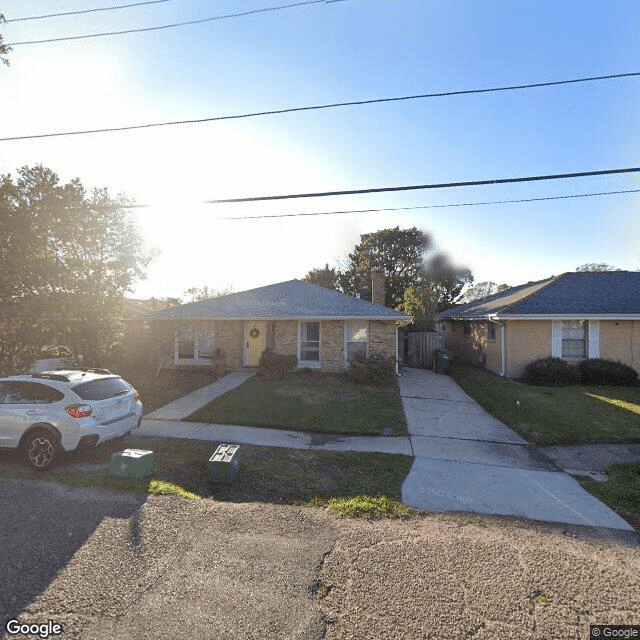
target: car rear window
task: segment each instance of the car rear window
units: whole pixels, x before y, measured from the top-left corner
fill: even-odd
[[[126,394],[131,390],[131,386],[122,379],[117,376],[112,378],[103,378],[83,383],[74,387],[73,390],[79,397],[85,400],[103,400]]]

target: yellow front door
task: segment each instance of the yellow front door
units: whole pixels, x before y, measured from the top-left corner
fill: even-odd
[[[245,321],[244,325],[245,365],[251,367],[258,366],[261,355],[266,347],[266,321]]]

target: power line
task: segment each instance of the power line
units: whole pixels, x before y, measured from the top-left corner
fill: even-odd
[[[35,20],[65,16],[82,14],[105,11],[141,6],[166,2],[172,0],[146,0],[148,1],[109,7],[104,7],[74,11],[47,14],[36,16],[31,16],[8,19],[5,20],[6,23],[24,21]]]
[[[292,194],[209,200],[204,203],[211,204],[234,203],[322,197],[346,195],[355,195],[388,192],[395,192],[415,190],[435,189],[490,185],[554,180],[640,172],[640,167],[600,170],[594,171],[509,178],[442,183],[374,188],[364,189]]]
[[[621,194],[636,193],[640,192],[640,189],[625,190],[556,196],[495,201],[456,203],[389,208],[377,208],[354,210],[349,210],[283,214],[270,214],[266,215],[223,217],[219,219],[224,220],[242,220],[293,217],[314,216],[363,213],[416,210],[423,209],[461,207],[469,207],[501,204],[526,203],[553,200],[590,197]]]
[[[153,31],[203,23],[212,21],[216,21],[262,13],[271,12],[307,5],[326,3],[331,3],[326,0],[303,0],[295,3],[264,8],[229,14],[158,26],[88,34],[55,38],[7,43],[7,46],[18,46],[87,39],[110,36]]]
[[[406,96],[380,98],[305,106],[221,116],[216,116],[197,119],[189,119],[113,127],[82,130],[25,135],[0,138],[0,142],[19,140],[113,132],[170,126],[193,124],[287,114],[289,113],[383,103],[397,102],[413,100],[510,91],[583,83],[606,80],[627,78],[640,76],[640,72],[625,73],[596,76],[564,80],[486,88],[472,89],[410,95]]]

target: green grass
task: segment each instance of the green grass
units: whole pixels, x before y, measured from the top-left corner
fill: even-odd
[[[458,363],[451,370],[451,377],[472,397],[490,413],[530,440],[535,432],[539,435],[539,443],[544,446],[560,444],[617,443],[640,442],[640,387],[598,387],[594,386],[542,387],[527,385],[502,378],[485,370]]]
[[[311,501],[312,506],[327,506],[330,511],[337,515],[351,517],[386,518],[400,518],[409,516],[418,512],[407,507],[400,502],[393,500],[386,496],[377,496],[362,495],[346,498],[334,498],[327,500],[317,498]]]
[[[612,509],[633,512],[640,518],[640,462],[634,463],[622,463],[611,466],[606,471],[610,479],[605,483],[590,481],[584,482],[583,486],[595,496]]]
[[[61,482],[70,486],[104,488],[143,494],[152,493],[170,493],[193,499],[212,498],[222,501],[241,502],[257,501],[287,504],[305,503],[315,499],[347,498],[369,493],[394,500],[399,498],[402,484],[411,467],[412,459],[407,456],[371,453],[337,452],[300,450],[242,445],[240,450],[243,461],[239,475],[233,483],[227,485],[210,483],[207,478],[207,461],[217,447],[217,443],[188,440],[153,438],[126,438],[108,442],[95,449],[66,454],[59,465],[49,472],[43,473],[32,470],[22,464],[17,453],[0,453],[0,477]],[[153,476],[142,480],[114,477],[106,473],[111,453],[125,448],[152,449],[155,457],[155,470]]]
[[[324,433],[363,435],[377,435],[389,428],[394,435],[406,434],[406,425],[400,397],[397,385],[387,387],[365,388],[353,386],[342,374],[308,374],[302,375],[291,375],[281,382],[267,381],[253,378],[189,416],[188,420],[196,422],[233,424],[268,427]]]
[[[129,367],[122,367],[119,373],[126,381],[133,385],[139,393],[146,413],[153,411],[189,393],[212,383],[217,379],[212,370],[205,368],[193,370],[163,370],[156,376],[156,370],[146,367]]]

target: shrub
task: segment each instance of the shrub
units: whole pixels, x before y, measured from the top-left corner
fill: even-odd
[[[380,354],[375,354],[367,358],[357,355],[350,364],[347,371],[347,378],[355,384],[380,386],[392,383],[395,379],[395,360]]]
[[[578,364],[578,368],[581,372],[583,384],[604,385],[635,386],[638,381],[638,374],[634,369],[621,363],[603,359],[586,359]]]
[[[534,361],[528,364],[525,369],[522,381],[531,384],[541,386],[552,386],[554,387],[567,386],[580,383],[582,376],[580,370],[574,365],[568,363],[560,358],[549,357]]]
[[[259,378],[267,380],[278,381],[283,379],[296,368],[298,361],[297,357],[292,355],[278,354],[271,349],[266,349],[262,352],[259,364],[259,369],[257,375]]]

